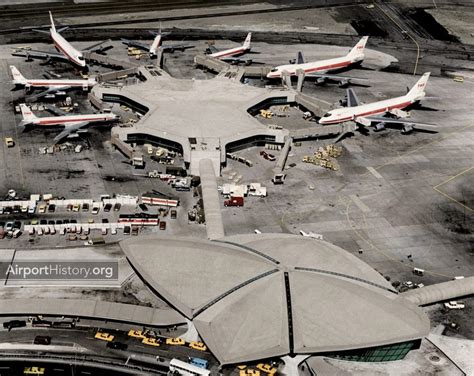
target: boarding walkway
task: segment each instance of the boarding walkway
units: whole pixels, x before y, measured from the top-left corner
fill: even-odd
[[[222,238],[225,236],[217,186],[216,176],[212,160],[210,159],[201,159],[199,162],[199,166],[204,207],[207,235],[210,240]]]

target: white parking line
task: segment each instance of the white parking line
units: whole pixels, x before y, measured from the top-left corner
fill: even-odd
[[[370,172],[378,179],[383,179],[383,176],[376,170],[372,167],[367,167],[367,168],[369,171]]]
[[[352,195],[350,196],[352,200],[362,212],[367,213],[371,211],[370,208],[365,205],[360,198],[355,195]]]

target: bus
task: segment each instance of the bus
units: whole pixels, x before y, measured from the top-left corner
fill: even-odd
[[[159,223],[159,215],[155,214],[141,213],[136,213],[134,214],[120,214],[118,222],[121,223],[125,224],[140,225],[158,225]]]
[[[208,368],[208,361],[204,359],[200,358],[192,357],[190,361],[190,364],[201,368],[206,369]]]
[[[201,375],[208,376],[210,375],[210,371],[206,369],[192,365],[188,363],[175,358],[170,361],[169,370],[169,374],[178,374],[186,376],[192,376]]]

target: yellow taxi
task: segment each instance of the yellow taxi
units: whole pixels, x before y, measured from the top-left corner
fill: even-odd
[[[250,368],[246,369],[241,369],[239,372],[239,376],[260,376],[260,372],[259,370],[255,370]]]
[[[26,375],[44,375],[45,373],[45,368],[41,367],[25,367],[24,370],[23,374]]]
[[[167,338],[166,340],[166,344],[169,345],[185,345],[185,340],[184,340],[181,338]]]
[[[101,340],[109,342],[111,342],[114,340],[114,336],[108,333],[104,332],[98,332],[95,334],[95,338]]]
[[[148,345],[158,347],[160,346],[160,340],[158,338],[146,337],[147,338],[143,338],[142,343]]]
[[[189,347],[196,350],[205,351],[207,350],[207,348],[205,344],[201,342],[200,342],[193,341],[189,343]]]
[[[145,334],[142,331],[138,330],[129,330],[128,335],[128,336],[136,338],[142,338],[140,339],[146,338]]]
[[[16,146],[15,145],[15,143],[12,137],[5,137],[4,139],[5,143],[8,148]]]
[[[259,363],[256,367],[257,369],[270,375],[272,375],[276,373],[277,369],[268,364],[263,363]]]

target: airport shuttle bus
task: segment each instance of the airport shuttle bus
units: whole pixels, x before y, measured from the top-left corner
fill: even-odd
[[[155,214],[141,213],[138,213],[134,214],[120,214],[118,222],[120,223],[134,225],[158,225],[159,223],[159,215]]]
[[[210,375],[210,371],[206,369],[195,366],[175,358],[170,361],[169,370],[169,374],[178,374],[186,376],[192,376],[201,375],[208,376]]]

